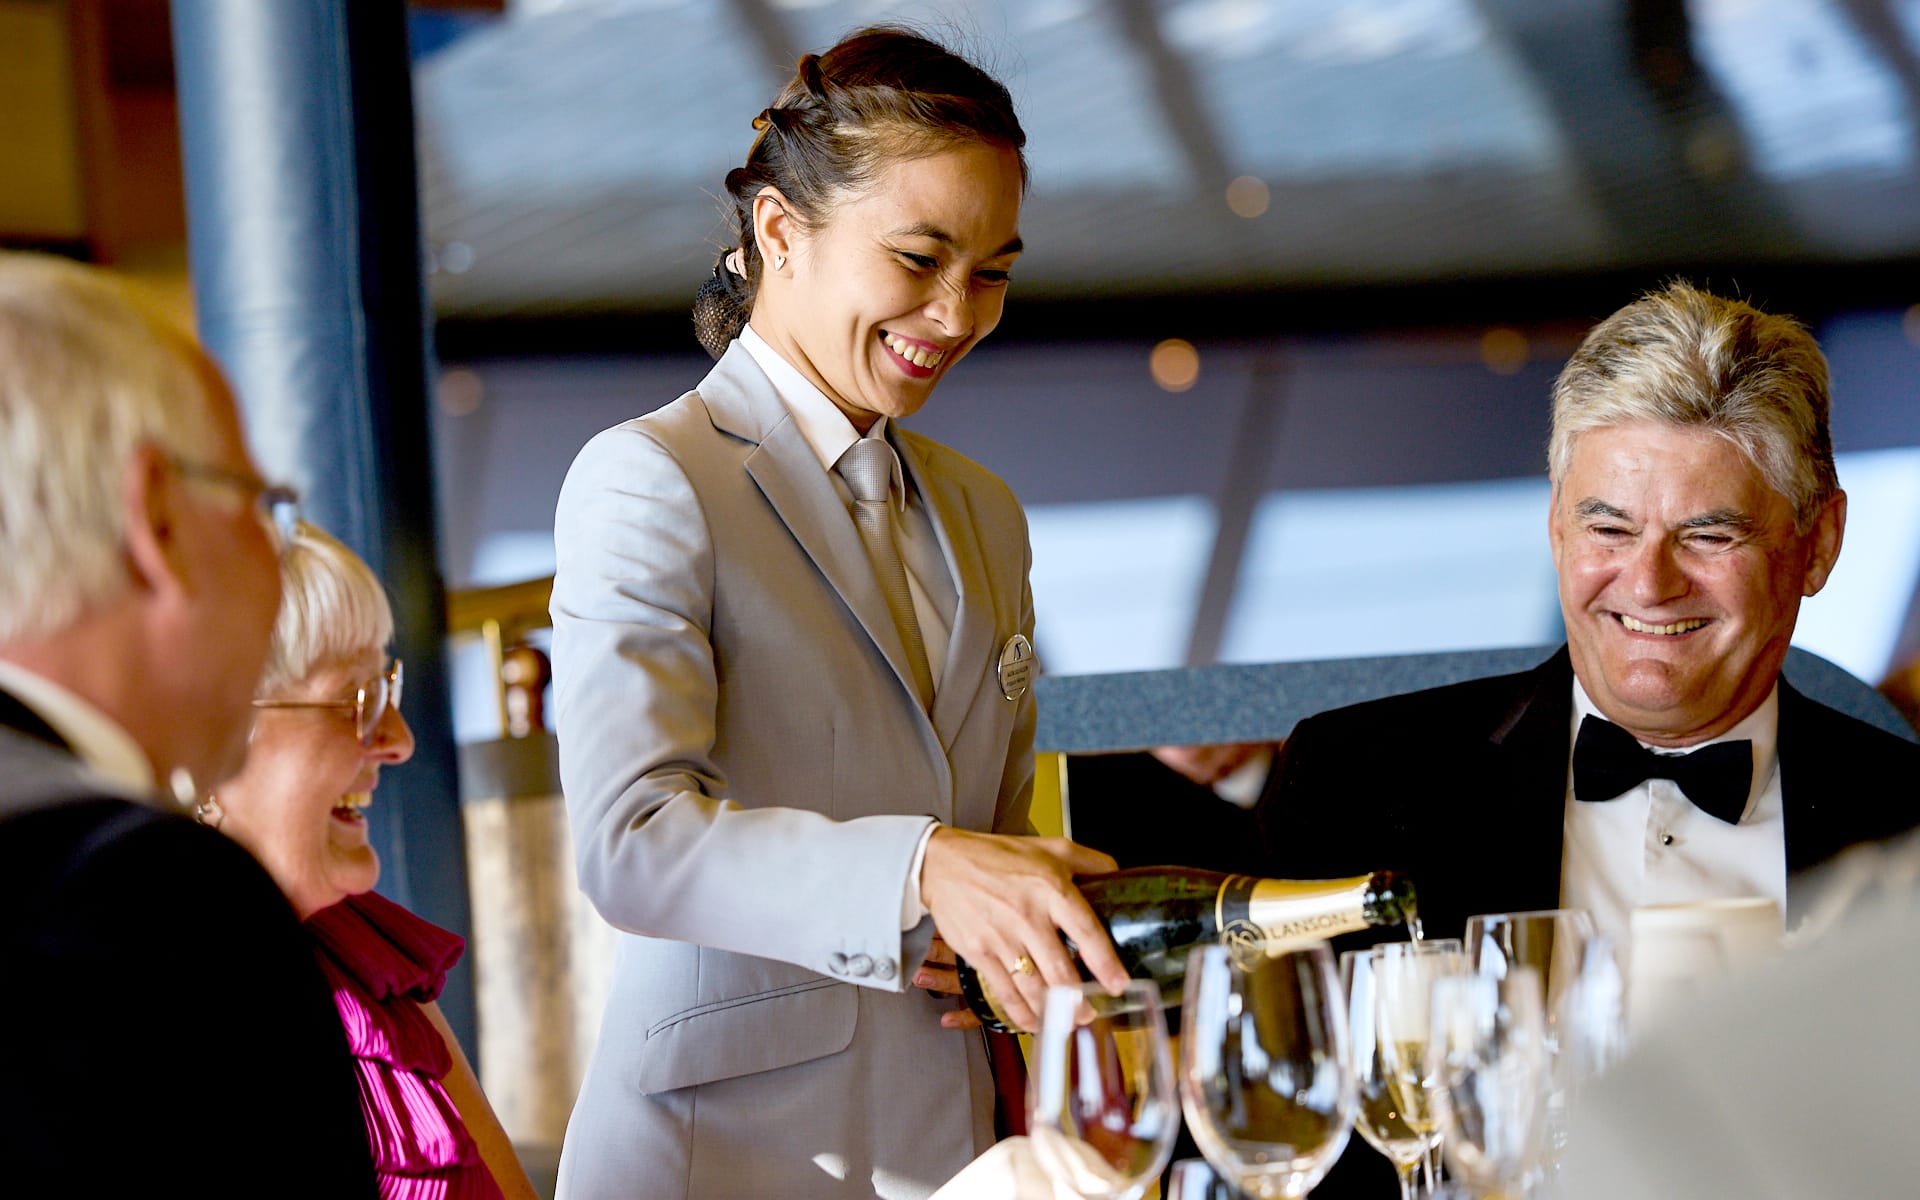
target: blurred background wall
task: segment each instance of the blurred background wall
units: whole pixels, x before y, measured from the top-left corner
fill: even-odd
[[[441,369],[433,402],[443,572],[449,587],[502,583],[551,570],[550,507],[570,456],[597,429],[669,401],[704,371],[684,310],[724,238],[714,195],[795,57],[866,21],[906,20],[961,46],[1007,79],[1026,119],[1035,185],[1022,222],[1027,243],[1006,322],[913,424],[1001,472],[1030,506],[1042,657],[1057,673],[1542,642],[1559,633],[1541,518],[1546,386],[1584,327],[1642,290],[1679,275],[1806,318],[1833,357],[1843,482],[1855,495],[1847,552],[1830,591],[1807,609],[1801,641],[1873,680],[1920,652],[1920,306],[1920,0],[447,0],[409,5],[425,246]],[[186,305],[180,175],[166,0],[0,0],[0,238],[114,263]],[[457,707],[463,737],[492,736],[499,707],[466,669]]]
[[[500,11],[415,17],[424,204],[444,366],[436,413],[446,568],[453,583],[497,583],[551,569],[550,506],[570,456],[592,431],[669,401],[703,373],[684,309],[724,237],[713,196],[795,56],[866,20],[907,19],[951,39],[1000,71],[1021,103],[1035,179],[1009,318],[912,423],[999,471],[1029,505],[1040,652],[1050,671],[1073,672],[1551,642],[1560,632],[1544,533],[1546,388],[1586,325],[1676,275],[1807,319],[1833,357],[1842,481],[1854,495],[1848,547],[1830,590],[1805,611],[1800,642],[1875,681],[1920,650],[1914,600],[1920,560],[1920,165],[1920,0],[1059,0],[881,4],[847,0],[528,0]],[[467,729],[491,719],[477,696],[457,716]]]

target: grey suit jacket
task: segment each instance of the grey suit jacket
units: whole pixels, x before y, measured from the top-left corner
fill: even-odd
[[[850,514],[761,369],[736,344],[692,394],[593,438],[573,464],[557,505],[553,659],[561,768],[583,890],[623,936],[600,1042],[569,1132],[562,1182],[570,1195],[750,1195],[762,1184],[739,1152],[782,1173],[780,1195],[868,1193],[912,1195],[934,1187],[980,1149],[991,1111],[975,1041],[937,1027],[938,1007],[905,985],[925,953],[931,922],[902,935],[899,917],[914,850],[929,819],[976,830],[1010,828],[1023,818],[1032,780],[1033,697],[1004,698],[993,668],[1007,638],[1033,631],[1025,518],[1007,487],[975,462],[896,427],[893,436],[905,470],[927,506],[959,595],[942,682],[929,715],[915,700],[904,654]],[[783,1093],[807,1092],[806,1110],[778,1119]],[[637,1190],[635,1168],[654,1181]]]

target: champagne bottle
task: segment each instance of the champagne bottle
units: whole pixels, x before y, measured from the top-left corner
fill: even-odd
[[[1111,936],[1121,962],[1132,977],[1158,982],[1165,1008],[1180,1005],[1187,951],[1199,943],[1217,941],[1245,948],[1262,941],[1319,940],[1368,927],[1404,923],[1418,931],[1417,905],[1411,880],[1391,870],[1343,879],[1304,881],[1266,879],[1177,867],[1146,867],[1081,878],[1080,890]],[[963,958],[957,963],[959,984],[969,1008],[989,1029],[1016,1031],[977,973]]]

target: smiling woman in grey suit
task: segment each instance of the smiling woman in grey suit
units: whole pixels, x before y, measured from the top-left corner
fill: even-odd
[[[1058,935],[1071,936],[1098,977],[1116,988],[1126,976],[1071,879],[1112,860],[1063,840],[1019,836],[1032,783],[1031,602],[1025,517],[1006,486],[980,465],[902,428],[952,366],[997,325],[1019,242],[1025,140],[1004,87],[964,60],[906,30],[872,28],[801,60],[796,77],[759,117],[747,163],[727,175],[741,243],[723,258],[695,306],[703,342],[719,363],[692,393],[591,440],[570,471],[557,509],[554,656],[562,770],[584,891],[624,934],[599,1044],[566,1138],[560,1189],[569,1197],[925,1196],[991,1141],[991,1088],[981,1044],[951,998],[950,946],[978,967],[1015,1018],[1031,1023],[1045,984],[1078,978]]]

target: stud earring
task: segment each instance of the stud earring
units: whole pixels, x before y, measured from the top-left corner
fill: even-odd
[[[223,822],[225,814],[215,795],[210,793],[195,806],[192,813],[194,820],[206,827],[217,830]]]
[[[774,255],[774,269],[777,271],[783,269],[786,259],[784,255]]]

